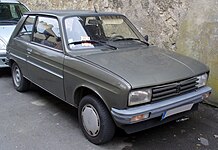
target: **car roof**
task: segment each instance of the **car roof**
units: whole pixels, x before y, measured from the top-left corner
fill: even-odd
[[[0,0],[0,3],[21,3],[17,0]]]
[[[121,15],[121,14],[110,12],[99,12],[84,10],[51,10],[47,11],[35,11],[24,13],[27,14],[31,14],[38,15],[36,14],[40,15],[38,14],[43,15],[50,15],[59,17],[72,16],[90,16],[88,15],[92,16],[105,15]]]

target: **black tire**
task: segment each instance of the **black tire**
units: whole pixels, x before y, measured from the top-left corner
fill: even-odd
[[[19,67],[16,63],[13,63],[11,69],[12,74],[12,78],[13,84],[15,89],[20,92],[24,92],[28,90],[30,86],[30,81],[29,81],[25,78],[24,78],[20,68]]]
[[[111,140],[113,137],[115,133],[115,125],[108,110],[101,100],[101,99],[94,97],[96,96],[89,95],[84,97],[83,97],[79,105],[78,114],[79,122],[82,130],[86,138],[91,142],[97,145],[105,143]],[[92,107],[97,111],[94,111],[97,115],[99,119],[99,124],[100,128],[97,133],[94,133],[98,135],[91,135],[90,136],[91,132],[88,132],[83,122],[85,122],[83,118],[84,113],[86,108],[87,108],[89,107],[87,106]],[[91,120],[92,119],[88,120],[91,121]],[[82,114],[83,112],[83,116]]]

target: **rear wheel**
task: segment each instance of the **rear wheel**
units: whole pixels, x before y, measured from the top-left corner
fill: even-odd
[[[27,91],[29,88],[30,82],[26,79],[24,78],[22,73],[19,67],[16,63],[13,63],[12,66],[12,78],[14,86],[17,91],[22,92]]]
[[[94,96],[89,95],[82,98],[82,99],[79,105],[78,115],[79,119],[80,125],[84,134],[89,141],[95,144],[101,144],[105,143],[109,141],[113,138],[115,131],[115,125],[112,118],[110,114],[105,106],[102,101]]]

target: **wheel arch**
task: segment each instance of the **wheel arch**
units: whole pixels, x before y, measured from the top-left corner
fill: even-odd
[[[83,85],[80,86],[75,89],[77,90],[75,90],[73,95],[74,101],[75,106],[78,107],[81,100],[84,96],[91,95],[95,96],[101,100],[104,104],[108,110],[110,110],[106,102],[105,101],[105,100],[99,92],[93,88],[89,86]]]
[[[12,66],[13,65],[11,64],[16,63],[16,61],[12,59],[10,59],[9,62],[8,66],[9,65],[11,68]]]

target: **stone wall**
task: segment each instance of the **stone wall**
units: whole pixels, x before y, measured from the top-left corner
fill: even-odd
[[[177,51],[181,53],[192,57],[208,65],[211,70],[210,75],[209,85],[213,88],[212,96],[210,102],[218,104],[218,12],[218,0],[194,0],[190,7],[191,9],[188,11],[186,16],[180,24],[178,40],[177,41]]]
[[[20,0],[23,2],[30,8],[33,10],[64,9],[73,9],[94,10],[94,6],[96,6],[97,10],[102,11],[119,12],[124,14],[133,22],[143,35],[149,35],[149,42],[156,45],[193,57],[207,64],[211,69],[210,79],[209,82],[213,89],[213,94],[210,101],[214,103],[218,103],[218,32],[218,0],[148,0]]]

